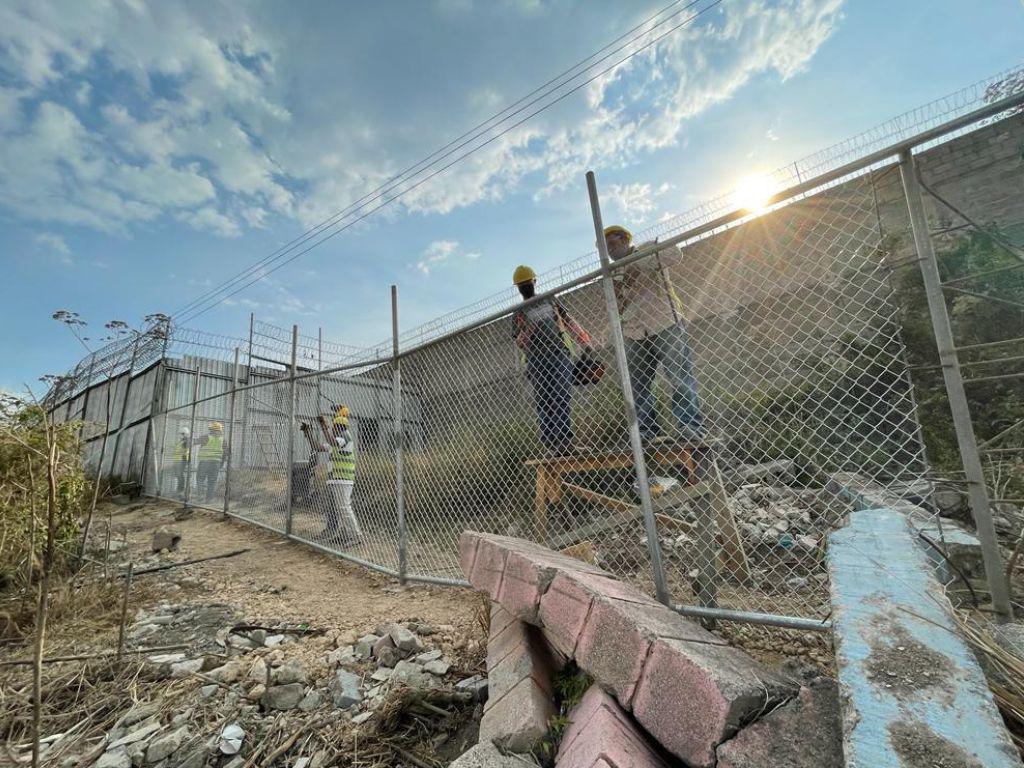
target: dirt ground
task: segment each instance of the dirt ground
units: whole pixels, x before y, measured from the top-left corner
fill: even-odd
[[[452,626],[455,630],[474,635],[479,633],[474,614],[480,600],[470,590],[414,584],[399,586],[395,580],[322,553],[254,526],[198,510],[185,520],[174,519],[179,507],[164,501],[149,501],[114,510],[112,521],[114,541],[127,534],[128,551],[119,553],[121,560],[142,559],[149,554],[153,532],[163,525],[182,534],[179,551],[165,558],[170,562],[212,556],[248,547],[249,552],[230,558],[205,562],[165,572],[191,597],[214,599],[237,607],[250,622],[302,622],[324,629],[364,631],[379,622],[413,620]]]

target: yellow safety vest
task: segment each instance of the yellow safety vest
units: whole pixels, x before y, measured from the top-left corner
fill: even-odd
[[[343,481],[354,482],[355,468],[355,456],[353,451],[349,450],[343,450],[335,446],[331,451],[331,474],[330,479]]]
[[[201,446],[198,453],[198,458],[200,461],[209,460],[221,460],[223,457],[223,436],[210,436]]]

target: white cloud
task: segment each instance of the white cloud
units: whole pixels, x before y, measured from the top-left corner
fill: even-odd
[[[397,119],[351,106],[361,103],[344,79],[329,84],[301,69],[310,59],[294,48],[305,40],[273,19],[273,12],[250,6],[184,7],[174,3],[109,2],[49,3],[21,1],[0,6],[0,204],[26,219],[125,232],[165,216],[226,238],[263,226],[273,217],[286,217],[310,227],[353,202],[429,151],[421,136],[452,135],[443,113],[402,111]],[[686,121],[733,96],[755,76],[769,73],[784,80],[802,71],[839,22],[842,0],[753,0],[728,4],[622,64],[553,111],[515,129],[413,190],[384,211],[443,214],[482,202],[499,201],[529,184],[538,197],[578,183],[583,170],[623,168],[641,157],[684,141]],[[636,222],[657,215],[657,191],[639,182],[609,191],[625,216]],[[496,87],[476,81],[466,104],[482,116],[496,109]],[[507,0],[500,11],[527,20],[548,8],[539,0]],[[470,0],[438,0],[445,12],[484,11]],[[452,256],[427,252],[416,266],[425,274]],[[405,183],[359,210],[366,212],[410,186]],[[331,71],[344,71],[344,50],[332,53]],[[116,75],[118,89],[97,87],[96,80]],[[519,93],[503,80],[500,93]],[[377,84],[362,83],[364,97]]]
[[[71,250],[62,236],[48,232],[35,234],[34,239],[37,246],[44,250],[56,253],[60,258],[62,263],[69,264],[73,263]]]
[[[205,207],[194,211],[187,211],[176,214],[179,220],[189,224],[197,229],[207,230],[222,237],[234,237],[240,235],[240,228],[236,221],[212,207]]]
[[[429,275],[431,271],[445,263],[449,263],[458,259],[473,260],[480,259],[481,253],[472,251],[462,253],[460,243],[454,240],[438,240],[430,243],[424,251],[421,259],[415,266],[424,276]]]
[[[607,207],[611,213],[617,214],[626,227],[633,227],[644,223],[659,209],[656,199],[663,196],[672,189],[670,184],[664,183],[654,190],[649,183],[641,183],[637,182],[624,185],[616,184],[609,185],[601,191],[601,198],[602,208]]]

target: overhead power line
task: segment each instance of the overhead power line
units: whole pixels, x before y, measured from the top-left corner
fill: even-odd
[[[410,181],[459,149],[474,141],[510,118],[522,112],[530,106],[548,97],[596,65],[610,58],[616,53],[628,47],[680,13],[697,4],[698,0],[694,0],[675,13],[659,22],[632,40],[586,66],[584,70],[542,94],[486,130],[448,151],[413,174],[390,185],[386,184],[373,191],[338,214],[334,215],[270,256],[261,260],[238,275],[207,294],[208,298],[194,301],[175,314],[174,318],[180,322],[193,320],[218,304],[233,296],[391,203],[416,189],[464,159],[492,143],[540,113],[550,108],[684,26],[689,24],[724,1],[714,0],[690,16],[647,41],[637,48],[589,77],[509,126],[458,156],[453,160],[369,209],[363,211],[346,223],[319,237],[336,225],[353,211],[363,208],[369,203],[379,199],[403,183]],[[673,3],[631,31],[648,24],[667,9],[678,3]],[[501,115],[528,98],[527,96],[497,114]],[[244,284],[224,293],[245,279]],[[273,267],[267,268],[272,261],[279,261]],[[443,150],[439,150],[429,157],[437,155]],[[543,90],[543,86],[530,93]],[[446,147],[460,141],[456,139]],[[602,51],[614,44],[608,44]]]
[[[582,72],[570,74],[583,67],[584,71],[612,55],[614,51],[604,58],[593,61],[598,56],[638,30],[651,24],[656,18],[684,0],[674,1],[606,45],[601,49],[573,65],[513,103],[449,142],[444,146],[390,178],[341,210],[328,217],[230,279],[210,289],[174,313],[179,315],[228,288],[233,284],[256,272],[263,266],[283,256],[337,221],[371,200],[376,193],[386,192],[403,181],[414,177],[428,168],[517,114],[537,101],[537,98],[511,114],[506,114],[536,94],[546,90],[548,94],[579,76]],[[682,7],[616,50],[620,50],[696,4],[700,0],[692,0]],[[555,82],[565,80],[552,87]]]

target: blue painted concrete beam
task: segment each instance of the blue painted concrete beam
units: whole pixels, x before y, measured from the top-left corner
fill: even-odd
[[[962,575],[968,578],[981,579],[985,576],[980,542],[974,534],[955,521],[943,519],[937,514],[901,497],[884,486],[857,473],[837,472],[829,476],[828,490],[850,502],[854,509],[860,510],[885,508],[892,509],[905,515],[914,531],[925,536],[943,550],[945,557],[922,542],[924,549],[937,571],[942,583],[951,583]]]
[[[977,661],[959,634],[930,561],[917,543],[905,513],[890,508],[851,512],[849,526],[829,535],[833,631],[843,714],[844,752],[847,768],[914,768],[937,765],[971,768],[1020,768],[1021,762],[1008,736]]]

